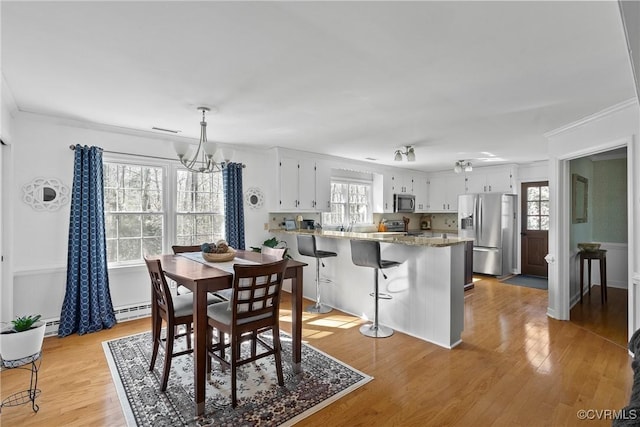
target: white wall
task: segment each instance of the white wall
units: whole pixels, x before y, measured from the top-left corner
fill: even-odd
[[[571,183],[569,169],[569,160],[627,145],[628,153],[628,209],[629,227],[628,250],[628,281],[635,275],[640,276],[640,230],[635,222],[640,216],[640,149],[639,145],[640,127],[640,111],[636,100],[629,101],[612,107],[600,113],[547,135],[549,140],[551,204],[552,218],[550,233],[550,252],[556,260],[550,267],[549,288],[549,315],[559,319],[569,319],[569,287],[572,271],[569,229],[571,225],[570,217]],[[636,319],[640,305],[636,289],[628,282],[630,303],[629,310],[629,337],[640,325]]]
[[[3,76],[2,77],[0,91],[0,136],[6,145],[0,146],[0,250],[3,260],[0,264],[0,321],[5,322],[13,318],[13,307],[12,303],[13,297],[11,282],[11,255],[9,244],[13,237],[12,227],[9,226],[12,216],[8,201],[12,193],[12,148],[15,144],[13,133],[14,116],[17,110],[16,104]]]
[[[56,212],[36,211],[22,201],[22,187],[36,177],[57,178],[71,188],[72,184],[74,152],[68,147],[75,144],[100,146],[105,150],[176,158],[170,141],[152,135],[136,132],[129,134],[105,128],[91,129],[84,125],[26,113],[18,113],[15,119],[12,138],[16,143],[12,145],[12,157],[16,167],[12,173],[3,172],[3,181],[9,175],[7,203],[5,207],[11,216],[2,220],[6,227],[13,229],[14,241],[4,240],[6,252],[10,253],[12,274],[2,285],[2,307],[10,313],[3,314],[3,320],[23,312],[41,313],[44,319],[51,320],[59,317],[66,284],[67,243],[70,207],[68,203]],[[114,308],[125,307],[149,302],[148,277],[144,266],[109,269],[110,284]],[[255,150],[249,151],[233,147],[236,151],[233,161],[240,161],[246,164],[243,174],[244,189],[253,186],[262,189],[267,199],[274,197],[275,179],[274,167],[275,157],[271,150]],[[260,243],[268,236],[263,223],[268,222],[267,207],[251,210],[245,205],[245,226],[247,247]]]

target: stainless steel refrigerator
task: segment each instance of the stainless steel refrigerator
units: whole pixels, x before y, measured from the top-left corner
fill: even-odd
[[[498,276],[504,276],[513,273],[516,267],[516,195],[510,194],[487,193],[459,195],[458,204],[458,229],[460,238],[474,238],[473,251],[473,272]]]

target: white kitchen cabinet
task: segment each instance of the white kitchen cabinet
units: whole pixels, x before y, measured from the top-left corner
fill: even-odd
[[[315,184],[316,198],[315,209],[318,211],[331,212],[331,166],[325,161],[316,161],[315,168]]]
[[[466,173],[466,193],[514,193],[514,175],[512,167],[489,167],[485,168],[475,168],[472,172]]]
[[[383,213],[392,213],[394,208],[393,203],[393,199],[395,192],[395,180],[393,175],[389,174],[384,174],[383,179]]]
[[[428,180],[426,175],[418,175],[414,176],[413,183],[413,193],[415,196],[415,212],[420,213],[428,212]]]
[[[429,178],[428,185],[428,195],[429,199],[427,210],[429,212],[457,212],[458,202],[458,195],[465,193],[465,178],[463,174],[447,175],[443,174],[441,175],[433,175]]]
[[[281,157],[279,161],[279,203],[277,207],[278,210],[289,211],[289,210],[294,211],[298,210],[299,202],[299,166],[298,159],[285,157]]]
[[[396,173],[391,176],[393,193],[413,194],[413,177],[414,176],[400,173]]]
[[[311,158],[297,158],[285,156],[281,156],[279,160],[279,202],[276,209],[280,211],[325,211],[330,210],[330,169],[323,163]]]

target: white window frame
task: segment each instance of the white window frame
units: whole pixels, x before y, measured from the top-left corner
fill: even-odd
[[[209,211],[205,212],[203,211],[185,212],[177,210],[177,192],[178,170],[186,171],[186,169],[177,166],[173,168],[172,179],[173,188],[171,192],[174,198],[171,215],[173,218],[173,224],[174,224],[172,236],[173,241],[176,242],[178,238],[177,233],[177,224],[179,215],[185,215],[185,214],[194,216],[201,215],[218,215],[222,216],[222,224],[221,235],[217,237],[224,239],[225,231],[224,218],[225,214],[224,207],[224,195],[222,195],[223,199],[222,201],[221,212]],[[222,180],[221,172],[215,172],[211,174],[205,174],[207,176],[220,174],[220,180]],[[223,186],[221,182],[221,191],[223,191]],[[198,244],[196,241],[190,244]],[[214,235],[213,240],[215,241],[216,237]],[[203,241],[198,243],[204,243]]]
[[[367,217],[363,223],[353,223],[353,225],[358,225],[369,224],[373,222],[373,183],[372,181],[349,178],[331,178],[331,184],[337,183],[338,184],[357,185],[365,185],[369,187],[367,205],[368,208]],[[328,221],[331,217],[331,213],[323,213],[323,225],[334,226],[347,226],[351,224],[350,211],[350,204],[348,198],[348,189],[347,192],[347,197],[345,213],[345,224],[332,223]],[[330,196],[330,208],[336,203],[331,200],[333,200],[333,195]]]
[[[172,245],[176,244],[177,232],[176,222],[177,214],[177,171],[185,169],[170,159],[150,158],[143,156],[130,155],[111,153],[105,153],[103,156],[103,163],[112,163],[133,165],[138,166],[157,167],[163,169],[162,216],[163,222],[162,253],[170,253]],[[144,259],[114,262],[109,262],[108,267],[113,268],[142,265],[144,265]]]

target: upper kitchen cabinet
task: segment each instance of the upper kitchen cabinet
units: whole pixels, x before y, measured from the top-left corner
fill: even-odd
[[[425,174],[415,173],[408,173],[389,172],[382,174],[374,173],[373,208],[373,213],[390,213],[394,212],[393,198],[394,194],[402,193],[405,194],[412,194],[416,196],[416,212],[427,212],[427,179]]]
[[[435,174],[429,177],[428,184],[428,205],[426,211],[431,212],[457,212],[458,202],[458,195],[465,193],[465,177],[461,174]]]
[[[397,194],[395,193],[400,193],[413,194],[413,176],[399,173],[391,174],[392,193]]]
[[[413,182],[413,193],[415,196],[415,209],[416,213],[421,213],[428,212],[429,201],[428,200],[428,179],[426,175],[415,175]]]
[[[501,166],[498,167],[474,168],[473,171],[466,173],[466,193],[515,193],[514,186],[515,176],[514,167],[510,166]]]
[[[330,170],[323,162],[310,158],[297,158],[282,155],[278,160],[279,178],[279,186],[278,205],[273,207],[279,211],[324,211],[330,209]]]

